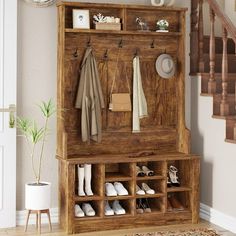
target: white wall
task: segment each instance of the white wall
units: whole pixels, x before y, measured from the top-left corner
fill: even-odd
[[[236,5],[235,0],[228,0],[226,1],[225,2],[225,11],[227,15],[235,25],[236,23]]]
[[[34,105],[40,101],[52,98],[56,101],[56,94],[57,50],[57,14],[55,5],[47,8],[34,8],[28,5],[24,1],[19,0],[19,29],[18,46],[19,50],[18,87],[18,115],[29,116],[39,118],[39,113]],[[43,168],[43,180],[52,182],[53,188],[53,197],[52,206],[56,207],[58,203],[57,200],[57,189],[58,173],[57,162],[55,158],[56,142],[55,134],[56,130],[56,122],[55,117],[51,123],[51,127],[53,134],[48,140],[47,150],[46,150]],[[25,143],[18,137],[17,173],[17,210],[24,209],[24,183],[32,180],[33,175],[32,173],[29,159],[27,155]],[[131,0],[128,1],[124,0],[120,1],[112,0],[100,0],[88,1],[85,2],[112,3],[117,3],[150,4],[150,0],[139,0],[141,1]],[[186,80],[187,87],[186,92],[186,114],[187,126],[190,127],[190,80]],[[182,6],[190,6],[190,1],[185,1],[177,0],[175,5]],[[186,16],[188,16],[187,35],[189,35],[189,11]],[[189,52],[189,38],[186,43],[187,46],[186,57]],[[189,66],[186,66],[186,73],[189,74]],[[189,64],[187,59],[187,65]]]

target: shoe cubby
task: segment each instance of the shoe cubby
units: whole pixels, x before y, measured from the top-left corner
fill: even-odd
[[[95,199],[100,197],[103,196],[103,192],[104,192],[103,188],[99,187],[103,185],[103,179],[101,178],[102,177],[104,173],[103,169],[103,165],[99,164],[91,164],[91,189],[93,193],[92,197],[87,195],[85,190],[86,186],[86,176],[85,165],[87,164],[79,164],[80,169],[81,168],[84,168],[84,176],[83,173],[80,177],[79,174],[78,165],[75,165],[75,191],[74,193],[77,199],[80,198],[81,198],[82,201],[84,198],[89,199]],[[79,196],[79,180],[80,178],[84,178],[83,185],[83,189],[85,193],[85,196]],[[100,177],[99,179],[98,176],[100,176]]]
[[[153,214],[164,213],[165,209],[164,200],[164,198],[160,197],[156,197],[154,198],[137,198],[136,201],[136,214],[139,215]]]
[[[176,212],[191,211],[191,203],[190,205],[191,192],[187,191],[183,192],[168,193],[167,198],[167,212]]]
[[[153,176],[150,176],[146,174],[144,174],[146,175],[141,177],[137,176],[136,177],[137,180],[152,179],[164,179],[165,177],[165,162],[161,161],[153,161],[149,162],[138,162],[137,165],[142,171],[142,168],[143,166],[148,168],[149,170],[153,171]]]
[[[167,177],[169,177],[170,182],[171,180],[169,173],[170,167],[173,166],[177,169],[176,175],[180,184],[180,186],[174,186],[168,187],[167,191],[169,192],[182,191],[191,190],[192,176],[191,174],[192,170],[192,162],[189,160],[173,160],[167,162]]]
[[[105,181],[107,182],[124,181],[128,180],[132,180],[134,168],[134,164],[132,163],[114,163],[110,164],[105,164]]]

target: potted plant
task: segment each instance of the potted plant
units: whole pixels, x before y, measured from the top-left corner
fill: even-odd
[[[44,152],[46,142],[46,138],[49,134],[48,129],[48,121],[56,111],[51,99],[47,102],[42,102],[39,106],[44,119],[44,126],[39,128],[36,121],[25,118],[17,117],[17,127],[21,132],[27,143],[28,148],[29,152],[29,157],[31,162],[32,170],[35,180],[31,182],[25,183],[25,208],[29,210],[42,210],[50,208],[51,196],[51,183],[41,181],[41,171]]]
[[[157,25],[157,32],[168,32],[169,30],[168,31],[169,24],[167,20],[163,19],[161,20],[160,20],[156,23]]]

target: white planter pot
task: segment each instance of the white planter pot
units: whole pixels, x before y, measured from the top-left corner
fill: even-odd
[[[25,208],[29,210],[41,210],[48,209],[50,208],[51,200],[51,183],[47,182],[41,182],[42,185],[35,185],[35,183],[31,182],[25,184]]]

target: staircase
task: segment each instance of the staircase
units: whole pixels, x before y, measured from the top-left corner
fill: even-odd
[[[236,39],[236,28],[215,0],[206,0],[210,10],[209,14],[210,18],[210,36],[204,36],[203,33],[204,29],[203,8],[203,0],[192,0],[191,5],[191,51],[190,55],[191,65],[191,75],[198,74],[201,78],[201,96],[209,96],[213,97],[213,112],[212,117],[216,119],[222,119],[226,120],[226,133],[225,142],[236,143],[236,45],[235,47]],[[215,18],[218,17],[222,25],[222,37],[215,37]]]

